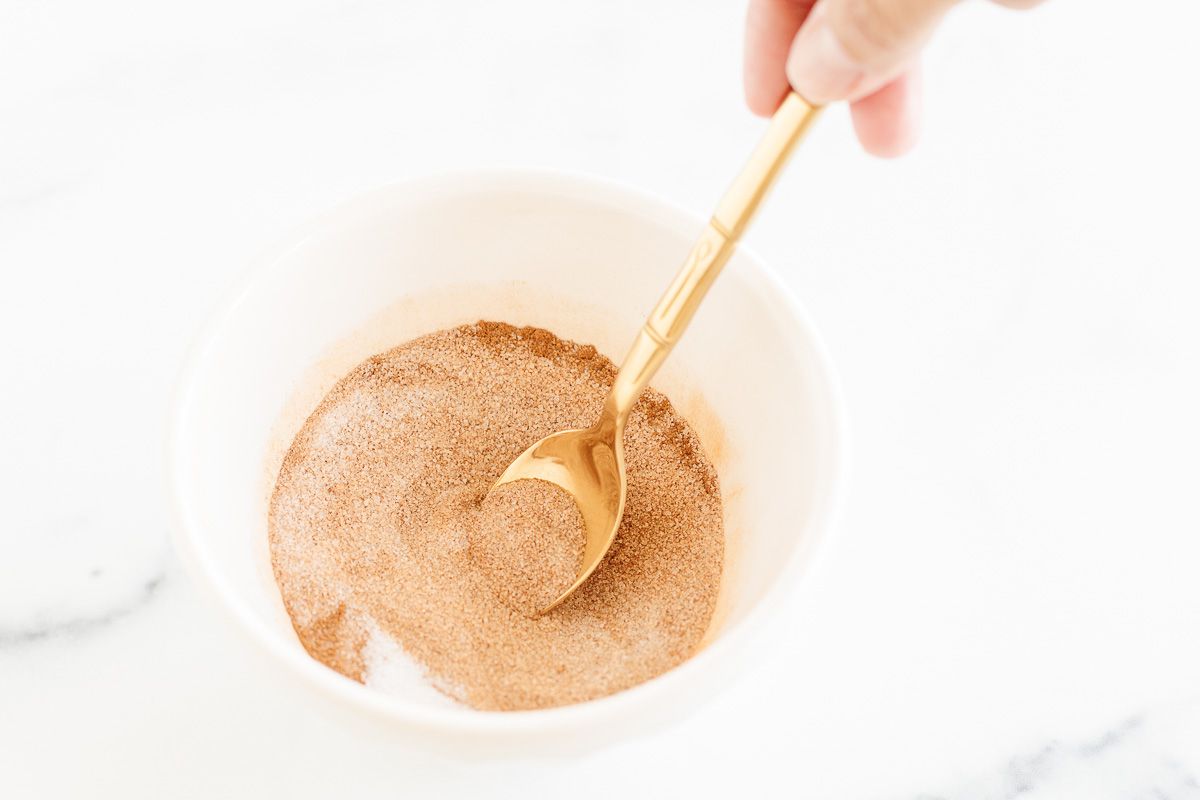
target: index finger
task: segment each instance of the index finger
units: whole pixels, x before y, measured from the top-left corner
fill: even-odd
[[[744,55],[744,82],[746,102],[752,112],[760,116],[768,116],[774,112],[790,88],[786,73],[787,58],[793,40],[816,0],[751,0],[748,6]]]

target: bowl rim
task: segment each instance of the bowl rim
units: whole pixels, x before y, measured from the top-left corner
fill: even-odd
[[[170,401],[166,451],[166,470],[173,541],[192,577],[211,592],[244,633],[315,688],[375,716],[421,728],[458,734],[514,734],[572,729],[627,715],[672,685],[684,684],[703,670],[712,670],[745,645],[765,620],[777,614],[786,595],[797,588],[802,576],[813,571],[843,504],[848,474],[848,427],[840,383],[823,340],[788,286],[745,242],[737,246],[744,266],[738,275],[777,303],[793,340],[806,341],[819,368],[807,379],[818,388],[814,395],[823,399],[827,423],[824,472],[818,476],[807,540],[792,550],[778,576],[746,614],[684,663],[648,681],[612,695],[577,704],[537,710],[496,712],[421,704],[373,690],[334,671],[280,638],[240,597],[205,550],[203,528],[192,512],[192,499],[181,469],[187,458],[182,443],[198,375],[220,330],[253,289],[282,266],[288,255],[312,239],[337,230],[342,221],[402,194],[418,197],[430,191],[468,193],[503,190],[566,194],[593,202],[611,202],[670,231],[692,234],[703,227],[704,219],[651,192],[587,174],[558,170],[499,168],[439,172],[388,185],[363,193],[293,228],[276,245],[258,253],[236,286],[206,320],[186,355]]]

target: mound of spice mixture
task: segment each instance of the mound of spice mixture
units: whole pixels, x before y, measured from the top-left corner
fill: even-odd
[[[713,615],[722,572],[724,539],[718,478],[689,425],[660,393],[647,389],[631,415],[625,437],[628,489],[624,518],[609,556],[575,594],[543,616],[529,614],[545,596],[555,597],[582,559],[582,540],[571,499],[554,486],[524,480],[486,497],[497,475],[531,443],[558,430],[591,425],[617,371],[596,349],[563,340],[544,330],[482,322],[424,336],[364,361],[336,385],[304,424],[284,459],[269,507],[269,535],[273,570],[294,627],[310,655],[346,676],[388,691],[398,674],[418,674],[444,694],[480,710],[542,709],[597,698],[642,683],[680,664],[696,651]],[[512,521],[497,523],[496,508]]]
[[[515,481],[490,490],[483,501],[479,523],[469,537],[471,559],[490,580],[496,596],[512,608],[533,618],[561,596],[575,581],[582,566],[586,542],[585,523],[574,498],[562,488],[550,483],[535,479]]]

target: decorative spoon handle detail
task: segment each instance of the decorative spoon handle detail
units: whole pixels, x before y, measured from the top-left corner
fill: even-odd
[[[771,119],[766,132],[745,166],[722,198],[707,226],[668,288],[648,317],[620,368],[606,404],[606,410],[621,428],[638,397],[682,335],[709,289],[725,265],[761,203],[796,145],[818,115],[821,107],[811,105],[794,92],[789,93]]]

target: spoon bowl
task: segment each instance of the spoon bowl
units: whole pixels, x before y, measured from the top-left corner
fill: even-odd
[[[605,415],[594,427],[557,432],[535,443],[514,460],[496,482],[492,489],[518,480],[539,479],[560,487],[575,500],[584,522],[585,542],[582,564],[573,583],[539,613],[545,613],[563,601],[589,577],[602,560],[615,538],[623,512],[626,493],[625,467],[622,440],[614,420]]]

